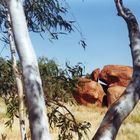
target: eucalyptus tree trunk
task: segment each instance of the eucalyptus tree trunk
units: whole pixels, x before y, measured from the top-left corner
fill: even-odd
[[[14,38],[14,43],[15,41],[17,51],[19,56],[22,67],[24,82],[26,97],[28,105],[29,119],[31,134],[31,139],[34,140],[50,140],[49,127],[48,120],[46,114],[47,114],[45,105],[44,96],[42,88],[42,85],[39,72],[38,65],[36,57],[29,35],[28,31],[25,17],[22,4],[20,0],[4,0],[7,2],[8,10],[9,10],[12,27],[13,34]]]
[[[21,74],[19,72],[17,67],[16,56],[16,49],[15,44],[13,39],[13,35],[11,27],[9,26],[8,29],[8,34],[10,49],[11,53],[12,65],[14,76],[16,81],[17,89],[18,98],[19,106],[19,120],[20,130],[21,136],[21,140],[27,140],[26,130],[24,116],[24,107],[23,92],[23,86],[21,78]],[[11,22],[9,14],[7,14],[8,23],[9,23],[10,26],[10,24]]]
[[[100,125],[95,135],[92,140],[114,140],[123,121],[130,113],[132,111],[139,100],[140,96],[140,32],[139,30],[138,23],[135,17],[129,9],[124,7],[123,5],[123,1],[121,0],[114,0],[118,13],[118,15],[122,17],[125,21],[127,24],[128,31],[129,33],[130,47],[132,55],[133,65],[133,72],[132,79],[129,84],[122,96],[121,96],[119,100],[118,100],[110,107]]]

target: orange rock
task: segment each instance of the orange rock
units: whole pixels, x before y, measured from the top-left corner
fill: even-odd
[[[77,103],[85,105],[92,104],[94,103],[98,105],[98,106],[102,106],[103,100],[103,98],[105,94],[101,85],[98,83],[89,79],[85,78],[80,78],[79,81],[79,85],[78,83],[77,89],[75,93],[73,93],[74,98],[76,99]]]
[[[103,82],[104,82],[110,86],[113,86],[118,85],[126,87],[131,79],[133,70],[132,67],[128,66],[116,65],[106,65],[102,70],[99,76],[99,79]]]
[[[91,75],[91,79],[94,81],[98,82],[100,71],[100,69],[98,68],[94,70]]]
[[[107,98],[108,106],[112,105],[123,93],[125,91],[126,87],[120,86],[112,86],[114,87],[109,87],[107,91]]]

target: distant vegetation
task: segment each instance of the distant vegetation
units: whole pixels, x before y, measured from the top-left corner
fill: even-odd
[[[60,66],[53,60],[49,60],[46,58],[39,58],[38,60],[40,72],[41,77],[43,85],[43,87],[45,94],[47,97],[47,99],[51,99],[59,101],[68,102],[73,102],[73,99],[72,94],[76,87],[77,82],[79,77],[83,76],[83,69],[81,64],[79,62],[78,64],[74,66],[70,66],[70,64],[66,63],[66,68],[64,69],[60,68]]]
[[[76,120],[74,116],[65,105],[65,103],[74,104],[75,104],[75,100],[74,100],[72,95],[75,90],[76,86],[78,82],[78,78],[82,76],[84,71],[82,64],[80,63],[74,66],[72,66],[67,61],[66,66],[66,68],[62,69],[54,60],[50,60],[44,57],[38,59],[39,68],[42,81],[43,89],[44,90],[46,103],[48,107],[48,113],[49,121],[51,128],[56,127],[58,127],[60,130],[59,136],[58,136],[60,140],[63,139],[68,138],[66,139],[71,140],[73,136],[73,131],[74,133],[76,132],[80,140],[82,138],[83,134],[87,135],[87,131],[90,127],[90,123],[86,122],[83,123]],[[18,117],[18,99],[16,86],[11,64],[11,61],[3,58],[0,58],[0,96],[4,99],[7,109],[7,114],[6,114],[9,119],[8,120],[5,124],[11,128],[14,121],[14,116]],[[21,68],[19,64],[18,63],[18,67],[21,74],[22,74]],[[63,109],[63,112],[60,111],[60,107],[62,111]],[[26,105],[26,101],[25,99],[25,103]]]
[[[72,92],[75,90],[77,82],[79,77],[83,76],[83,71],[84,71],[81,63],[76,64],[78,65],[73,66],[69,65],[71,64],[67,62],[66,64],[66,68],[62,69],[56,62],[55,60],[50,60],[44,57],[38,59],[39,68],[42,81],[43,88],[45,93],[45,95],[48,99],[52,99],[58,101],[69,102],[73,102]],[[4,98],[6,102],[6,100],[15,94],[17,91],[14,78],[13,73],[12,67],[11,60],[7,60],[3,58],[0,58],[0,96]],[[21,68],[19,64],[18,66],[19,70],[22,75],[22,73]]]

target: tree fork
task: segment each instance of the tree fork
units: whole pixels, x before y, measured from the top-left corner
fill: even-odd
[[[114,0],[118,13],[118,15],[122,17],[125,21],[127,25],[128,29],[130,43],[130,47],[132,56],[133,64],[133,73],[132,78],[129,84],[121,97],[110,107],[102,121],[95,135],[92,139],[93,140],[115,140],[116,136],[121,125],[124,120],[130,113],[138,102],[140,97],[140,53],[140,33],[137,20],[136,19],[132,12],[127,8],[123,6],[123,1],[121,0]]]

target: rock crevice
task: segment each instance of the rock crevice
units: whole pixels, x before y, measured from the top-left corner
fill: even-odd
[[[91,74],[91,79],[84,78],[80,78],[79,81],[79,83],[75,92],[73,95],[77,103],[85,105],[96,104],[99,106],[107,105],[109,106],[117,100],[122,94],[126,88],[126,87],[129,83],[131,79],[133,71],[133,68],[129,66],[117,65],[106,65],[106,67],[105,65],[101,71],[99,68],[98,68],[94,70],[93,71]],[[106,84],[103,84],[104,83]]]

